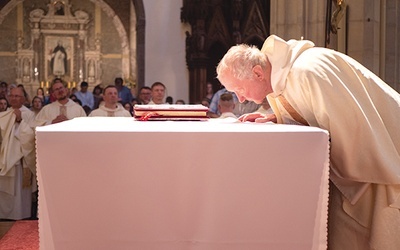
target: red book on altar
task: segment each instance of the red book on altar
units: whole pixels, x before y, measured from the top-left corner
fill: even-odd
[[[135,119],[140,120],[206,120],[208,119],[207,115],[208,109],[206,106],[200,104],[180,105],[173,105],[164,104],[160,105],[134,105],[134,115]]]

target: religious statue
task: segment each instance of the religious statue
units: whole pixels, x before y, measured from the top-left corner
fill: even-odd
[[[53,74],[53,75],[58,76],[62,76],[66,74],[67,70],[67,54],[65,49],[62,44],[62,40],[59,40],[57,46],[52,50],[51,55],[51,60],[50,62]]]
[[[339,29],[338,25],[345,12],[346,5],[345,0],[335,0],[333,1],[336,7],[336,10],[333,12],[331,22],[331,30],[333,34],[337,34],[337,30]]]
[[[55,15],[63,15],[65,14],[64,9],[64,5],[63,3],[59,1],[60,2],[56,2],[55,5]]]

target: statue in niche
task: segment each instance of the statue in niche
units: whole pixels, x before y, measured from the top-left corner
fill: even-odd
[[[55,15],[65,15],[64,6],[64,4],[63,3],[58,1],[59,2],[55,2],[54,5]]]
[[[189,31],[187,31],[185,32],[186,36],[185,44],[186,46],[186,60],[188,63],[191,58],[192,48],[191,49],[192,41],[192,36]]]
[[[331,30],[333,34],[337,34],[339,27],[339,23],[345,14],[347,3],[346,4],[345,0],[336,0],[332,2],[334,2],[336,9],[333,13],[332,15],[331,22]]]
[[[101,40],[98,38],[96,38],[95,41],[95,47],[97,51],[100,51],[101,45]]]
[[[93,60],[90,60],[89,64],[89,68],[88,75],[90,78],[94,78],[95,76],[95,68]]]
[[[23,75],[24,77],[28,77],[30,72],[30,64],[28,59],[24,59],[23,64]]]
[[[17,46],[20,51],[23,47],[24,41],[24,40],[22,36],[18,36],[17,41]]]
[[[58,76],[64,76],[67,70],[67,60],[68,60],[66,51],[63,45],[61,40],[58,40],[57,46],[52,50],[51,55],[51,59],[50,64],[52,69],[53,75]]]

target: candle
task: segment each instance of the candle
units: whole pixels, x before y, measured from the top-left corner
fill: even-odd
[[[41,88],[44,88],[44,82],[42,81],[40,85]]]
[[[74,80],[73,84],[73,87],[76,87],[76,82]]]
[[[46,84],[46,88],[49,88],[49,81],[47,81]]]
[[[68,82],[68,87],[70,90],[71,86],[71,82]]]

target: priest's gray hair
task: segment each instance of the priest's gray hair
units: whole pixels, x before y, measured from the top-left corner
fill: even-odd
[[[218,79],[223,78],[225,74],[230,73],[238,80],[251,79],[253,78],[252,70],[254,66],[259,65],[265,70],[267,63],[266,57],[256,46],[252,46],[245,44],[242,44],[231,47],[221,60],[216,69]]]

